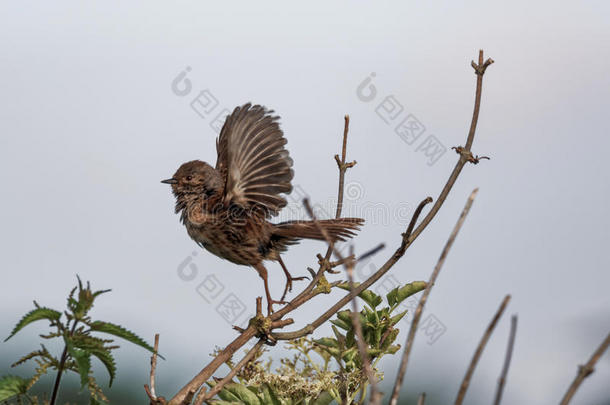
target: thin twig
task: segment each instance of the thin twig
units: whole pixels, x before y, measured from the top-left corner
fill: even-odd
[[[426,303],[431,290],[434,285],[447,256],[468,214],[476,196],[478,189],[474,189],[470,195],[443,249],[416,309],[406,342],[397,376],[394,385],[390,401],[390,405],[396,405],[398,400],[400,391],[406,370],[410,354],[414,341],[417,329]]]
[[[422,392],[419,397],[418,400],[417,405],[424,405],[425,400],[426,396],[426,393],[424,392]]]
[[[494,402],[494,405],[499,405],[501,401],[502,396],[512,356],[517,328],[518,318],[516,314],[511,317],[511,325],[507,349],[504,363],[500,377],[498,381],[498,384]]]
[[[377,381],[371,365],[364,338],[362,327],[360,320],[360,313],[355,296],[353,296],[351,301],[352,305],[352,310],[351,317],[357,339],[357,345],[360,355],[365,373],[371,386],[370,400],[369,403],[374,405],[379,403]],[[350,293],[354,288],[354,279],[353,275],[354,267],[354,262],[352,259],[346,266],[346,271],[348,278]],[[353,246],[349,248],[353,250]]]
[[[232,368],[230,372],[209,391],[203,395],[201,393],[194,405],[199,405],[208,400],[212,398],[221,391],[225,384],[231,381],[234,376],[255,356],[265,342],[264,339],[260,339],[248,352],[240,361],[239,363]]]
[[[580,366],[576,377],[568,389],[561,402],[560,405],[568,405],[577,390],[586,377],[593,373],[595,365],[610,345],[610,332],[604,340],[596,350],[593,354],[589,360],[584,366]]]
[[[506,295],[500,306],[486,330],[474,354],[468,369],[461,384],[455,403],[455,405],[460,405],[463,401],[475,368],[490,337],[505,309],[511,297],[510,295]]]
[[[150,386],[146,385],[144,387],[150,399],[153,404],[157,403],[158,399],[156,393],[156,371],[158,351],[159,341],[159,334],[155,334],[154,343],[154,351],[151,357],[151,363],[150,378],[149,380]]]

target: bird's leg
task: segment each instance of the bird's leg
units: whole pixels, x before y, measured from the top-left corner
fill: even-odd
[[[268,283],[268,274],[266,269],[261,262],[257,264],[258,265],[253,266],[257,271],[260,277],[263,279],[265,291],[268,307],[268,316],[273,312],[273,304],[284,304],[288,303],[282,300],[277,301],[272,299],[270,293]]]
[[[309,278],[305,276],[299,277],[293,277],[289,272],[286,266],[280,256],[278,254],[278,261],[280,264],[285,274],[287,279],[284,291],[281,299],[282,301],[285,299],[287,292],[292,291],[292,281],[296,281],[308,279]]]

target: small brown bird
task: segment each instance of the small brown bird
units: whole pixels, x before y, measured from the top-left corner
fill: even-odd
[[[263,279],[268,306],[268,313],[272,312],[274,303],[283,304],[286,293],[292,289],[292,282],[307,277],[292,277],[279,255],[301,239],[325,240],[313,221],[296,220],[273,224],[267,220],[276,215],[287,203],[282,194],[288,195],[292,190],[293,162],[284,146],[287,142],[272,111],[258,105],[247,104],[236,108],[226,120],[216,143],[217,159],[215,168],[204,162],[196,160],[182,164],[172,178],[161,181],[166,184],[171,184],[176,201],[175,211],[180,217],[190,237],[199,245],[217,256],[237,264],[252,266]],[[334,241],[342,241],[353,236],[365,220],[357,218],[318,220],[320,225]],[[273,300],[269,292],[267,271],[263,264],[265,260],[278,261],[287,278],[282,300]]]

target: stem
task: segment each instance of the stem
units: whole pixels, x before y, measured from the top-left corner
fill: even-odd
[[[59,389],[61,378],[64,370],[65,362],[67,361],[68,353],[68,348],[67,344],[66,344],[62,353],[58,370],[58,373],[55,381],[53,390],[51,398],[49,405],[55,405]],[[72,336],[76,328],[78,321],[76,318],[69,334],[70,338]]]

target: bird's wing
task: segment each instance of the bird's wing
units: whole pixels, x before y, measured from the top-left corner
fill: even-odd
[[[262,211],[265,217],[275,216],[286,204],[286,199],[279,194],[289,194],[292,189],[291,182],[293,175],[292,167],[293,162],[284,146],[287,143],[277,121],[279,117],[272,115],[273,111],[259,105],[252,105],[248,103],[241,107],[237,107],[226,120],[217,141],[218,160],[216,166],[224,182],[224,203],[234,203],[244,207]]]

